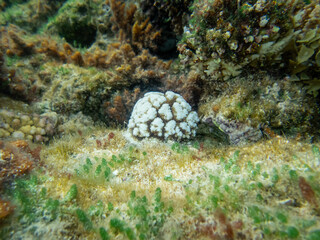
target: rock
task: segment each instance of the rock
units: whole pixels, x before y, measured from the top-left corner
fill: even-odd
[[[21,117],[21,121],[22,125],[26,125],[29,124],[30,119],[31,120],[29,116],[27,115],[22,115]]]
[[[19,130],[24,133],[27,134],[29,134],[31,130],[31,126],[29,125],[24,125],[26,126],[22,126]]]
[[[221,142],[226,143],[233,145],[243,145],[249,142],[255,142],[262,138],[263,134],[259,128],[255,128],[235,120],[229,120],[221,116],[215,117],[206,117],[202,118],[201,123],[201,127],[198,132],[198,133],[206,135],[210,135]]]
[[[0,129],[0,138],[2,138],[10,136],[10,133],[7,131],[1,128]]]
[[[12,128],[17,129],[21,126],[21,123],[20,119],[16,118],[12,120],[11,124]]]
[[[23,132],[19,131],[14,131],[16,132],[13,132],[11,136],[13,137],[11,138],[22,139],[26,136],[25,135]]]

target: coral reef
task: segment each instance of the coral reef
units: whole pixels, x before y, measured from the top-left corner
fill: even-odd
[[[205,102],[199,104],[199,113],[202,123],[210,128],[213,123],[223,126],[228,125],[227,123],[233,122],[239,125],[238,130],[242,131],[248,129],[242,134],[246,135],[246,131],[250,129],[257,133],[252,135],[259,136],[260,130],[264,131],[265,127],[270,128],[278,134],[284,134],[294,136],[301,135],[309,138],[311,133],[316,136],[319,134],[317,120],[319,113],[318,107],[312,96],[307,97],[307,89],[304,89],[300,86],[285,79],[281,80],[264,76],[255,75],[242,79],[240,78],[234,81],[232,85],[224,93],[217,97],[208,98]],[[236,137],[236,128],[231,127],[228,134],[231,138]],[[251,134],[246,137],[250,142]],[[256,84],[257,80],[261,83],[258,87]],[[251,140],[258,140],[258,138],[254,137]],[[248,126],[243,129],[239,126]],[[206,133],[212,132],[204,130]]]
[[[16,99],[20,99],[27,102],[31,102],[37,99],[41,95],[44,90],[43,82],[36,73],[40,65],[39,61],[42,60],[31,54],[35,54],[35,44],[29,40],[25,41],[21,36],[27,33],[12,24],[8,28],[1,27],[0,34],[1,43],[0,50],[3,53],[1,71],[2,69],[0,80],[1,92],[9,95]],[[23,60],[27,57],[27,60]]]
[[[138,88],[142,91],[158,89],[163,82],[172,61],[165,62],[153,56],[140,44],[141,36],[150,36],[151,27],[146,20],[142,23],[135,21],[132,26],[132,37],[130,34],[127,44],[125,39],[121,42],[109,44],[106,51],[96,47],[85,52],[79,51],[67,43],[56,38],[41,36],[34,38],[21,36],[26,33],[12,25],[2,29],[1,38],[4,44],[1,47],[2,51],[7,55],[2,64],[4,71],[11,72],[12,77],[10,79],[6,77],[1,78],[4,93],[19,97],[23,100],[30,102],[40,98],[46,100],[53,96],[55,98],[50,100],[52,106],[51,110],[68,113],[73,113],[80,110],[87,114],[91,115],[96,119],[105,120],[122,124],[127,120],[134,104],[126,105],[126,111],[122,111],[122,116],[114,117],[115,109],[118,107],[113,105],[112,100],[117,94],[109,94],[117,91],[125,94],[126,98],[124,101],[131,102],[137,99],[137,93],[134,89]],[[104,76],[104,80],[93,78],[91,81],[87,75],[80,85],[74,87],[78,97],[70,93],[74,97],[68,98],[64,93],[54,92],[61,89],[59,82],[68,75],[72,75],[71,69],[89,74],[97,72]],[[56,63],[62,64],[67,63],[76,65],[80,67],[93,67],[90,71],[72,66],[61,66],[57,68],[63,73],[53,77],[55,73],[49,73],[50,69],[57,69]],[[32,72],[26,73],[26,68],[17,68],[17,65],[24,61],[27,56],[28,68],[32,68]],[[11,59],[16,60],[7,71],[6,66]],[[68,79],[69,85],[74,83],[78,84],[75,78]],[[20,75],[30,77],[21,81]],[[85,100],[89,97],[88,94],[92,96],[89,102]],[[48,85],[45,91],[44,85]],[[45,92],[45,96],[41,95]],[[144,35],[140,32],[143,31]],[[67,97],[67,101],[64,100]]]
[[[106,49],[108,44],[119,41],[123,43],[129,43],[134,49],[136,53],[144,49],[157,50],[160,39],[160,32],[154,29],[146,16],[141,15],[137,18],[136,14],[137,6],[133,2],[127,3],[118,0],[104,1],[84,1],[69,1],[61,7],[56,15],[47,25],[45,31],[51,34],[58,34],[66,39],[67,42],[75,47],[89,47]],[[112,37],[119,38],[113,40]],[[85,36],[81,33],[86,32]]]
[[[123,100],[127,103],[137,100],[140,91],[134,89],[141,89],[141,91],[153,90],[161,86],[171,62],[164,62],[149,54],[147,50],[143,50],[140,54],[135,54],[133,50],[129,44],[111,44],[106,51],[100,50],[96,50],[92,53],[88,52],[83,55],[77,51],[68,60],[80,66],[87,66],[94,67],[88,69],[77,67],[73,65],[65,65],[58,68],[46,65],[44,73],[52,69],[50,80],[52,84],[43,96],[42,100],[47,100],[51,102],[52,110],[67,113],[81,111],[92,116],[95,119],[115,121],[122,124],[127,119],[133,107],[133,103],[125,105],[126,110],[123,109],[120,100],[117,110],[121,117],[115,117],[113,108],[117,108],[112,102],[116,95],[118,95],[117,91],[124,93]],[[70,52],[68,45],[65,45],[65,52]],[[65,94],[68,89],[68,95]]]
[[[4,88],[4,86],[3,86],[6,81],[5,79],[7,78],[7,73],[5,69],[4,62],[4,58],[2,52],[0,52],[0,83],[1,88]]]
[[[133,3],[127,6],[126,2],[115,0],[108,0],[107,3],[109,4],[113,14],[110,20],[114,23],[112,28],[114,32],[118,35],[119,40],[122,42],[128,42],[133,47],[135,52],[145,49],[157,50],[158,46],[157,42],[160,40],[160,32],[154,29],[153,28],[148,18],[143,19],[135,19],[135,13],[138,7]]]
[[[108,47],[108,51],[97,50],[92,53],[88,52],[83,55],[78,51],[75,51],[70,45],[66,43],[62,46],[52,39],[41,39],[29,44],[37,54],[27,61],[36,63],[29,68],[36,69],[37,75],[33,70],[31,77],[22,81],[18,77],[25,74],[26,68],[18,68],[17,74],[13,64],[9,70],[5,69],[5,58],[2,62],[3,73],[2,84],[4,93],[9,93],[15,97],[29,102],[42,96],[43,100],[50,99],[51,110],[66,113],[75,112],[80,110],[87,114],[92,115],[96,119],[100,111],[100,120],[114,121],[121,124],[127,120],[135,101],[138,97],[140,91],[133,90],[140,87],[145,91],[145,84],[160,85],[171,62],[166,63],[152,56],[145,50],[137,56],[129,44],[120,45],[116,44]],[[114,96],[110,95],[115,89],[125,93],[124,100],[127,103],[126,108],[121,117],[114,118],[114,114],[116,106],[102,103],[108,103]],[[58,67],[52,66],[51,61],[57,61],[62,63],[69,62],[81,67],[86,66],[98,67],[100,69],[84,69],[78,68],[73,65],[67,65]],[[65,95],[65,90],[60,95],[59,91],[67,85],[76,87],[71,91],[77,92],[77,97],[70,92],[71,98]],[[24,54],[23,48],[9,48],[13,55],[14,60],[20,51],[23,56]],[[75,77],[69,77],[75,73],[71,71],[77,72],[81,79],[80,81]],[[39,68],[38,60],[44,60],[49,63],[43,63]],[[13,77],[7,78],[6,71],[13,73]],[[8,34],[2,38],[9,41],[12,41]],[[92,96],[90,102],[86,101],[88,94]],[[47,89],[44,92],[43,85],[48,85]],[[17,59],[17,64],[20,63],[20,59]],[[97,77],[91,77],[96,73]],[[34,77],[36,80],[29,81]],[[21,37],[18,42],[22,42]],[[128,89],[133,89],[130,93]],[[27,45],[26,43],[18,46]],[[44,96],[41,95],[45,92]]]
[[[183,28],[187,23],[189,16],[191,12],[190,8],[193,0],[178,0],[160,1],[158,0],[154,1],[146,0],[138,2],[138,8],[143,14],[143,16],[148,17],[152,26],[156,29],[160,29],[161,33],[160,39],[157,43],[158,47],[155,52],[156,54],[166,58],[171,58],[177,56],[177,49],[176,47],[177,39],[180,39],[183,32]]]
[[[85,69],[71,64],[67,64],[59,67],[53,67],[47,64],[45,71],[50,73],[51,85],[47,90],[43,96],[42,101],[47,103],[53,111],[60,113],[69,114],[79,112],[81,111],[85,113],[91,112],[97,114],[99,113],[98,109],[101,107],[103,100],[109,98],[111,88],[108,85],[108,77],[106,73],[95,69]]]
[[[28,1],[13,1],[1,12],[0,17],[0,25],[14,24],[30,32],[36,32],[45,24],[48,19],[54,15],[66,0],[51,1],[49,0],[32,0]],[[9,0],[5,2],[10,2]]]
[[[130,3],[130,5],[126,7],[126,3],[121,1],[115,0],[108,0],[105,2],[109,5],[112,12],[112,16],[110,20],[114,23],[112,26],[112,30],[116,32],[119,32],[119,38],[123,40],[128,39],[130,39],[131,35],[131,30],[134,23],[134,14],[136,10],[136,6],[134,3]]]
[[[120,89],[124,87],[128,89],[134,86],[138,86],[145,91],[146,86],[150,85],[156,87],[160,85],[166,75],[171,63],[171,61],[166,62],[158,59],[159,58],[153,56],[146,50],[142,50],[140,54],[136,54],[130,44],[126,43],[124,44],[109,44],[107,51],[96,50],[94,53],[86,53],[84,58],[88,65],[109,70],[107,73],[109,74],[110,84],[116,89]]]
[[[45,31],[51,34],[58,34],[75,47],[89,47],[95,42],[97,29],[94,18],[98,15],[98,11],[100,4],[104,1],[87,1],[81,0],[79,1],[68,1],[60,8],[58,12],[54,17],[47,25]]]
[[[227,80],[242,73],[254,70],[269,69],[273,72],[290,74],[292,78],[300,80],[315,86],[318,81],[317,74],[319,70],[318,58],[319,44],[317,40],[319,33],[317,26],[319,22],[319,1],[275,1],[271,3],[267,1],[240,2],[219,0],[220,1],[195,1],[192,7],[194,9],[188,26],[178,47],[181,65],[198,71],[208,87],[219,87],[217,82]],[[310,91],[315,91],[319,88],[310,87]]]
[[[130,115],[135,103],[138,99],[140,95],[140,88],[135,88],[132,94],[128,90],[124,90],[124,92],[122,96],[120,95],[116,95],[113,100],[112,102],[108,101],[103,104],[103,108],[104,108],[106,112],[106,116],[117,123],[122,123],[129,119]]]
[[[36,0],[0,1],[0,226],[0,239],[195,239],[320,239],[320,205],[319,94],[319,36],[320,2],[300,0],[267,1],[263,0],[241,1],[219,0],[169,0],[163,1],[83,0],[40,1]],[[192,108],[194,118],[190,125],[185,122],[179,123],[179,129],[169,124],[175,114],[176,121],[185,120]],[[196,111],[200,119],[195,137],[195,127],[197,120]],[[146,117],[143,102],[150,107]],[[128,132],[138,138],[133,141]],[[129,130],[121,129],[128,123]]]
[[[40,156],[39,154],[41,150],[41,146],[31,149],[28,142],[24,140],[17,140],[15,141],[0,141],[1,157],[0,166],[1,164],[0,177],[1,188],[4,181],[9,181],[13,177],[21,176],[32,169],[35,162],[40,162]]]
[[[71,64],[67,64],[58,68],[49,66],[46,68],[46,72],[50,72],[50,78],[52,82],[51,87],[47,89],[42,99],[42,104],[38,104],[39,109],[50,106],[50,109],[58,113],[62,113],[66,115],[74,114],[80,112],[92,117],[95,120],[99,120],[109,124],[113,123],[122,124],[128,119],[134,104],[140,95],[140,89],[136,88],[131,91],[125,89],[122,93],[114,91],[117,89],[122,89],[129,83],[125,82],[123,87],[122,84],[118,82],[114,83],[108,72],[93,68],[87,69],[75,66]]]
[[[156,42],[160,33],[153,28],[148,19],[141,17],[135,18],[136,5],[132,4],[126,4],[119,1],[111,1],[106,4],[101,1],[67,1],[51,21],[45,27],[45,33],[57,34],[64,36],[67,42],[56,36],[47,36],[43,34],[33,36],[13,25],[2,27],[0,36],[2,43],[0,47],[3,53],[1,63],[3,74],[1,78],[2,92],[30,103],[40,99],[47,107],[46,111],[57,111],[61,113],[70,114],[80,111],[104,122],[122,124],[127,120],[140,92],[160,89],[172,61],[164,62],[151,55],[147,49],[156,48]],[[88,29],[88,23],[95,33],[98,28],[94,19],[105,15],[106,5],[110,11],[109,19],[113,26],[113,31],[117,36],[112,40],[107,40],[100,34],[93,47],[85,51],[83,47],[90,45],[94,42],[96,38],[81,43],[79,38],[83,37],[79,28]],[[81,76],[82,80],[78,81],[75,77],[64,80],[73,74],[72,70],[77,72],[76,75],[86,72],[85,76]],[[94,72],[98,74],[97,78],[90,79],[89,75]],[[66,86],[73,91],[65,95]],[[124,98],[120,102],[119,95],[124,94]],[[122,101],[132,104],[123,106]],[[84,17],[83,11],[90,13]],[[89,37],[95,35],[93,33],[85,35]],[[59,74],[55,75],[57,68]],[[62,66],[61,64],[72,64]]]
[[[180,0],[158,1],[160,0],[152,1],[148,0],[144,0],[139,2],[139,8],[144,14],[146,16],[150,18],[150,22],[157,28],[162,29],[162,33],[169,32],[166,34],[173,34],[173,32],[176,36],[180,36],[183,32],[183,29],[187,22],[188,16],[191,12],[189,8],[190,8],[194,0]]]

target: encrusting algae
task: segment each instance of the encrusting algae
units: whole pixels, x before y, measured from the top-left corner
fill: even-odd
[[[180,0],[158,1],[142,0],[137,2],[117,0],[0,1],[0,239],[241,239],[320,239],[320,209],[319,78],[319,1],[290,0],[276,1]],[[162,108],[158,98],[152,97],[149,108],[135,107],[139,114],[134,114],[134,105],[145,96],[163,96],[166,92],[179,97],[174,100],[167,98],[169,108]],[[192,130],[185,121],[190,112],[200,120],[192,122]],[[169,129],[175,137],[161,138]],[[176,123],[166,128],[172,114]],[[177,135],[184,129],[186,136]],[[148,121],[153,110],[152,121]]]

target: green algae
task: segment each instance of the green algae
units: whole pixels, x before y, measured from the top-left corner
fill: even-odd
[[[157,181],[163,181],[166,187],[158,187],[154,189],[153,194],[144,194],[139,191],[134,190],[120,200],[115,198],[106,199],[93,191],[88,195],[88,190],[93,187],[102,191],[110,189],[120,192],[126,189],[126,183],[117,183],[119,178],[118,173],[112,173],[124,168],[126,172],[131,172],[133,168],[142,167],[144,162],[154,158],[156,149],[125,146],[121,152],[118,151],[103,157],[82,157],[82,163],[78,163],[79,169],[75,174],[70,176],[62,196],[53,194],[58,185],[50,185],[50,179],[40,174],[25,178],[17,179],[13,193],[21,219],[27,219],[29,224],[44,220],[41,215],[45,213],[46,219],[52,221],[68,217],[72,221],[80,224],[83,233],[91,238],[99,236],[103,239],[111,239],[118,236],[130,239],[151,239],[156,238],[165,231],[168,236],[188,236],[193,233],[188,227],[182,224],[182,232],[178,230],[174,222],[177,215],[183,213],[184,219],[197,219],[202,216],[204,222],[211,221],[209,217],[221,210],[228,218],[243,222],[243,229],[234,231],[248,231],[247,227],[252,225],[268,239],[280,238],[297,239],[304,235],[303,239],[315,239],[317,235],[318,221],[317,217],[309,213],[305,217],[297,216],[295,208],[308,203],[303,197],[298,186],[298,180],[302,175],[310,183],[318,198],[320,194],[317,184],[319,180],[319,173],[310,167],[317,161],[318,145],[309,145],[308,153],[309,157],[305,158],[300,154],[293,156],[293,164],[282,163],[269,166],[268,162],[257,161],[253,158],[248,157],[242,148],[234,149],[232,153],[223,156],[215,162],[215,167],[211,164],[200,164],[199,172],[197,176],[190,175],[187,179],[178,173],[164,174]],[[165,150],[171,153],[173,159],[178,158],[187,159],[189,155],[198,154],[201,159],[204,149],[200,152],[196,149],[190,148],[187,154],[172,150],[171,145],[167,145]],[[166,189],[179,186],[184,189],[182,196],[185,198],[179,200],[169,199]],[[127,160],[133,157],[139,164]],[[106,178],[105,170],[109,171]],[[130,177],[129,183],[134,184]],[[121,175],[121,180],[127,175]],[[292,202],[293,197],[297,203]],[[288,197],[288,202],[283,198]],[[274,204],[279,201],[284,203]],[[6,231],[2,229],[4,236]],[[172,228],[167,227],[172,224]]]
[[[107,231],[102,227],[101,226],[99,230],[100,236],[102,239],[103,240],[109,240],[110,238],[110,237]]]
[[[76,212],[77,215],[79,220],[83,225],[86,230],[91,230],[93,227],[93,225],[91,221],[83,210],[79,209],[77,209]]]
[[[78,185],[74,184],[70,187],[70,189],[67,193],[64,200],[67,201],[71,201],[77,198],[78,192],[77,186]]]

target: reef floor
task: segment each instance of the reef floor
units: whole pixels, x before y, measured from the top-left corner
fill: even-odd
[[[209,140],[184,143],[170,142],[164,143],[157,140],[147,140],[140,142],[131,141],[126,135],[126,130],[93,127],[89,130],[65,136],[42,147],[40,167],[34,168],[29,175],[18,178],[4,190],[3,198],[11,201],[15,208],[14,213],[1,220],[0,235],[2,239],[76,239],[175,239],[319,239],[320,229],[319,187],[320,177],[319,170],[320,160],[319,143],[309,144],[297,139],[288,139],[278,136],[240,147],[222,146]]]

